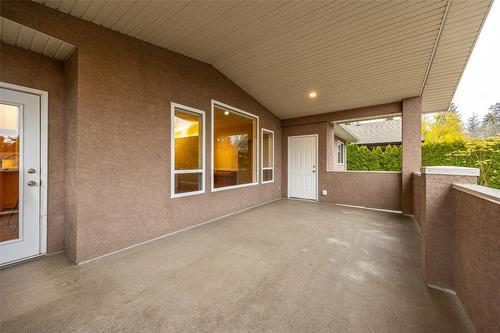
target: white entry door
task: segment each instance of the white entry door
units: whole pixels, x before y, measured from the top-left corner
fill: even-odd
[[[317,200],[317,155],[318,135],[307,135],[305,136],[296,136],[288,137],[288,197],[313,200]]]
[[[12,262],[40,254],[40,208],[41,136],[41,112],[40,96],[10,89],[0,88],[0,243],[0,265]]]

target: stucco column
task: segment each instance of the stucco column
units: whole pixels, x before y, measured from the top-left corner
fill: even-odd
[[[422,111],[422,102],[421,97],[415,97],[402,100],[402,163],[401,167],[402,177],[402,195],[401,208],[403,213],[412,214],[412,174],[419,171],[421,164],[421,133]]]

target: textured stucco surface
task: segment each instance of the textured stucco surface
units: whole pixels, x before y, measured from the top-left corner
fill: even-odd
[[[421,265],[425,281],[429,284],[454,290],[465,308],[477,332],[498,332],[500,328],[500,292],[498,286],[498,278],[500,274],[500,223],[500,204],[491,200],[482,198],[478,195],[464,192],[451,187],[453,183],[462,184],[475,184],[477,180],[475,176],[465,176],[430,174],[413,175],[414,208],[415,216],[420,228]]]
[[[2,333],[19,332],[295,332],[352,332],[417,333],[428,332],[457,333],[472,332],[467,320],[454,295],[427,288],[421,277],[418,260],[418,238],[412,218],[397,214],[356,209],[289,200],[281,200],[80,266],[74,265],[62,254],[0,271],[2,284],[0,296],[7,306],[2,309]]]
[[[323,202],[355,205],[376,208],[395,210],[401,210],[401,173],[396,172],[392,173],[376,172],[327,172],[324,176],[324,182],[321,186],[320,191],[320,201]],[[325,188],[328,192],[327,196],[321,196],[321,190]]]
[[[422,108],[422,97],[416,97],[403,100],[402,105],[402,159],[401,163],[402,181],[402,193],[401,210],[405,213],[412,214],[412,191],[412,181],[412,174],[419,171],[421,164],[421,138]]]
[[[423,173],[418,180],[422,182],[421,187],[423,191],[423,200],[419,201],[420,207],[415,208],[419,211],[419,224],[421,232],[421,246],[422,268],[425,280],[430,284],[444,288],[453,289],[453,281],[452,262],[454,254],[453,248],[454,240],[453,238],[454,212],[455,203],[452,195],[451,183],[468,183],[475,184],[478,179],[474,176],[464,176],[433,174],[427,174]]]
[[[424,216],[425,204],[425,186],[424,179],[420,173],[414,173],[413,175],[412,194],[413,214],[417,223],[418,223],[419,227],[421,226],[422,220]]]
[[[2,43],[0,47],[0,81],[46,91],[48,92],[48,191],[48,203],[47,230],[48,236],[47,249],[49,253],[60,250],[64,247],[65,199],[64,188],[65,148],[64,125],[64,88],[65,80],[63,63],[51,59],[42,55]]]
[[[465,308],[475,327],[478,332],[500,332],[500,290],[499,286],[500,270],[500,203],[483,199],[475,195],[452,189],[452,195],[455,205],[454,224],[454,241],[452,250],[454,254],[453,267],[453,281],[454,289]]]
[[[64,68],[66,79],[65,90],[65,105],[66,109],[65,116],[65,137],[66,141],[65,148],[65,158],[66,162],[64,171],[65,175],[65,236],[66,250],[71,258],[76,258],[77,240],[77,205],[78,201],[77,182],[77,153],[77,140],[78,134],[77,114],[78,92],[78,51],[75,51],[69,59],[65,63]]]
[[[74,260],[81,261],[251,206],[281,197],[281,145],[275,144],[275,182],[267,184],[170,200],[170,105],[172,101],[200,109],[207,113],[206,136],[206,168],[210,173],[210,105],[212,98],[259,116],[260,126],[275,131],[276,142],[281,142],[280,121],[250,96],[210,65],[123,35],[32,2],[2,1],[2,16],[67,41],[78,47],[76,72],[77,80],[76,88],[77,96],[76,110],[67,122],[76,121],[72,142],[75,146],[72,169],[66,172],[74,177],[72,192],[78,195],[77,201],[66,206],[71,212],[76,232],[75,248],[70,250]],[[210,188],[210,177],[207,177],[206,188]]]

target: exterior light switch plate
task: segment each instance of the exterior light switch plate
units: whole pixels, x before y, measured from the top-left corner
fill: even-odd
[[[325,196],[327,195],[327,190],[322,190],[322,195]]]

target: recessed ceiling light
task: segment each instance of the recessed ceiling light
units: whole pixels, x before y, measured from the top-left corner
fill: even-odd
[[[224,114],[226,116],[230,115],[229,114],[229,111],[225,111]]]
[[[312,98],[313,98],[317,97],[317,93],[313,91],[309,93],[309,97]]]

